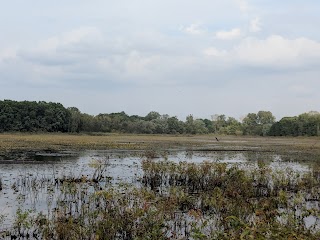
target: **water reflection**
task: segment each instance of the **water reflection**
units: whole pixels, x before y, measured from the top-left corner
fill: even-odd
[[[18,208],[27,209],[31,209],[36,212],[42,211],[49,214],[48,205],[52,210],[56,205],[52,187],[57,184],[57,179],[68,179],[72,178],[81,181],[84,179],[93,179],[97,169],[91,166],[93,161],[104,161],[107,167],[104,174],[109,177],[105,181],[101,181],[101,184],[118,184],[124,182],[135,184],[140,184],[137,180],[142,177],[141,160],[151,156],[157,161],[165,159],[175,162],[179,162],[184,161],[189,162],[200,163],[205,161],[232,164],[251,164],[255,165],[259,162],[271,167],[273,169],[284,169],[288,168],[294,171],[308,171],[313,168],[320,178],[319,163],[314,160],[318,158],[312,157],[307,161],[298,154],[278,154],[270,152],[236,151],[163,151],[157,152],[133,151],[110,151],[88,151],[69,154],[58,154],[46,153],[29,156],[27,161],[16,162],[14,158],[7,161],[2,160],[0,166],[0,177],[2,181],[3,188],[0,192],[0,214],[7,216],[3,228],[12,224],[13,218]],[[20,154],[19,158],[26,155]],[[60,194],[59,191],[54,194]]]

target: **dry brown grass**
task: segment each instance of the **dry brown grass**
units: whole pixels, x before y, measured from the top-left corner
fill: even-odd
[[[187,148],[213,150],[224,150],[281,151],[289,150],[292,151],[320,153],[320,138],[312,137],[280,137],[276,138],[272,137],[258,137],[236,136],[218,136],[219,142],[216,140],[214,135],[150,135],[131,135],[123,134],[91,135],[51,134],[15,134],[0,134],[0,151],[28,150],[29,151],[52,150],[56,151],[65,150],[96,149],[140,149],[161,148],[165,149],[170,148]]]

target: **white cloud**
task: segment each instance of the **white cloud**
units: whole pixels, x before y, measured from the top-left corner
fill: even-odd
[[[51,37],[43,41],[39,42],[35,50],[42,51],[57,50],[57,48],[59,48],[63,46],[76,44],[82,42],[90,42],[94,41],[96,42],[102,39],[102,35],[99,29],[95,27],[80,27],[82,28],[75,29],[56,36]]]
[[[243,13],[247,13],[249,9],[249,4],[247,0],[234,0],[236,4],[237,4],[239,8]]]
[[[208,48],[203,51],[204,54],[208,56],[219,57],[223,57],[227,55],[227,52],[224,50],[220,50],[216,48],[212,47]]]
[[[249,28],[250,32],[257,32],[261,31],[261,23],[260,18],[257,17],[253,19],[250,23],[250,24]]]
[[[234,48],[233,52],[230,57],[236,55],[239,61],[245,63],[256,65],[263,65],[284,66],[296,66],[307,65],[311,62],[318,62],[320,58],[320,43],[306,38],[288,39],[278,35],[274,35],[262,40],[255,38],[247,38],[242,41],[238,46]]]
[[[130,79],[130,77],[141,76],[139,77],[147,76],[152,74],[152,67],[160,63],[158,62],[161,61],[161,57],[155,55],[151,56],[145,56],[141,53],[137,51],[133,51],[128,54],[128,55],[124,57],[124,72]]]
[[[241,30],[239,28],[235,28],[229,31],[220,31],[216,32],[215,36],[217,39],[226,40],[232,40],[240,37],[241,35]]]
[[[102,34],[98,28],[92,27],[84,27],[75,29],[65,33],[50,37],[35,44],[30,48],[22,48],[17,51],[17,56],[26,61],[41,65],[56,66],[65,66],[69,64],[73,64],[88,58],[92,55],[98,55],[101,48],[104,44],[104,38]]]
[[[19,61],[19,70],[26,69],[26,80],[20,79],[26,83],[45,84],[51,82],[54,84],[67,84],[75,79],[91,80],[93,83],[97,81],[119,83],[130,82],[134,84],[148,84],[157,83],[162,84],[169,81],[181,81],[178,78],[173,80],[164,76],[171,74],[176,71],[182,72],[184,68],[189,68],[196,65],[196,60],[192,53],[192,44],[185,46],[184,44],[158,32],[149,31],[112,37],[102,33],[98,28],[80,28],[55,36],[49,38],[36,44],[31,48],[25,48],[17,51],[17,61]]]
[[[15,51],[9,51],[1,56],[15,56],[20,66],[19,69],[24,69],[31,82],[49,82],[63,84],[71,79],[77,79],[106,82],[110,81],[121,84],[128,82],[139,85],[148,84],[179,84],[185,81],[194,82],[196,78],[207,81],[216,74],[220,74],[221,78],[226,75],[231,75],[243,66],[256,67],[268,67],[271,71],[289,67],[297,69],[301,67],[313,67],[320,62],[320,43],[306,38],[288,39],[282,36],[275,35],[262,39],[249,37],[228,43],[216,41],[214,46],[205,47],[203,41],[211,41],[207,35],[195,38],[185,38],[181,42],[183,35],[170,37],[157,32],[111,36],[104,34],[97,28],[82,28],[52,37],[31,48],[26,48],[15,55]],[[230,40],[241,36],[241,30],[236,28],[230,31],[222,31],[216,34],[219,39]],[[16,65],[12,63],[12,69]],[[227,69],[231,72],[226,73]]]
[[[225,63],[225,65],[231,68],[239,66],[266,67],[276,70],[292,68],[291,69],[313,68],[319,65],[320,59],[320,42],[315,41],[307,38],[300,38],[290,39],[277,35],[273,35],[263,39],[248,37],[243,39],[237,44],[234,47],[224,50],[214,47],[206,48],[203,52],[204,55],[211,57],[215,57],[215,59]]]
[[[64,79],[71,75],[75,78],[79,75],[91,78],[99,74],[101,78],[110,79],[115,82],[129,81],[139,83],[159,83],[181,71],[186,74],[190,71],[190,76],[198,71],[213,73],[214,69],[224,68],[235,69],[239,66],[254,66],[271,67],[277,70],[282,67],[298,67],[312,66],[319,63],[320,55],[320,43],[306,38],[288,39],[282,36],[274,35],[263,39],[248,37],[243,39],[239,39],[237,43],[231,42],[235,46],[219,45],[204,47],[202,42],[206,36],[199,38],[189,38],[181,42],[180,36],[176,38],[167,36],[154,32],[120,37],[115,36],[111,37],[105,35],[97,28],[79,28],[66,33],[55,36],[41,42],[33,48],[26,49],[15,54],[17,50],[3,51],[0,57],[7,56],[15,57],[31,71],[31,78],[52,79],[57,76]],[[218,39],[231,40],[241,36],[241,31],[238,27],[229,31],[221,31],[215,34]],[[201,29],[200,25],[191,25],[189,31],[196,33],[197,28]],[[184,77],[176,77],[174,81],[183,81]]]
[[[17,52],[17,48],[15,47],[8,47],[4,49],[0,49],[0,62],[3,61],[5,61],[7,59],[12,59],[16,58]]]
[[[205,30],[202,25],[198,24],[191,24],[191,25],[185,28],[183,28],[183,31],[189,34],[194,35],[198,35],[202,34],[206,32],[206,28]]]

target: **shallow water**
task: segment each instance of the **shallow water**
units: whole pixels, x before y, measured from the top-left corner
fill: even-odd
[[[108,178],[110,184],[117,184],[123,182],[139,184],[137,180],[142,177],[143,173],[141,166],[142,159],[145,159],[146,152],[140,151],[112,151],[86,151],[70,155],[66,154],[37,154],[30,161],[18,163],[8,162],[2,161],[0,165],[0,178],[2,179],[3,189],[0,193],[0,215],[6,215],[5,224],[1,227],[4,229],[11,226],[15,214],[18,208],[25,209],[30,209],[36,212],[42,211],[46,213],[55,207],[55,197],[59,192],[53,194],[49,186],[54,186],[55,179],[72,177],[77,179],[86,178],[92,178],[96,170],[92,165],[97,160],[105,164],[106,170],[105,174]],[[220,162],[230,164],[256,165],[258,161],[262,161],[266,164],[270,165],[273,169],[284,169],[289,168],[294,171],[308,171],[312,167],[313,161],[294,161],[294,156],[284,156],[272,153],[246,152],[183,151],[178,150],[176,151],[165,151],[157,153],[155,160],[160,160],[167,159],[174,162],[180,162],[182,161],[200,163],[205,161],[216,162]],[[49,203],[50,209],[47,208]],[[106,180],[101,183],[106,183]]]

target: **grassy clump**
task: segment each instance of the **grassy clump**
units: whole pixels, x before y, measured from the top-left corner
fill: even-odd
[[[53,212],[46,214],[36,214],[19,210],[16,215],[15,223],[12,229],[5,234],[9,237],[52,239],[320,239],[320,180],[318,171],[314,170],[309,172],[301,173],[286,169],[276,171],[261,162],[256,165],[229,165],[222,163],[205,162],[201,164],[183,162],[179,163],[168,161],[158,161],[147,159],[142,162],[143,174],[140,186],[122,184],[115,186],[101,182],[76,181],[65,181],[55,186],[55,191],[59,192]]]

